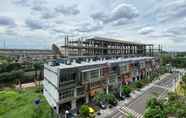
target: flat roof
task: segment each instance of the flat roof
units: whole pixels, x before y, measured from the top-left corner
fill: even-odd
[[[116,59],[102,60],[95,61],[89,62],[75,63],[72,62],[70,65],[65,64],[61,64],[58,66],[50,66],[53,68],[65,69],[72,68],[76,68],[86,66],[96,65],[107,64],[107,63],[109,64],[116,63],[125,62],[125,63],[129,62],[140,61],[145,60],[152,59],[155,57],[135,57],[131,58],[120,58]]]

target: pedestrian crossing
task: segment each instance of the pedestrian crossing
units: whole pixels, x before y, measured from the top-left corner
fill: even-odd
[[[170,90],[170,88],[158,85],[155,84],[152,86],[157,87],[167,90]]]
[[[129,107],[123,106],[119,109],[122,110],[124,113],[124,111],[128,113],[131,113],[134,118],[143,118],[143,115],[138,113],[133,110],[128,108]]]
[[[126,118],[124,114],[122,113],[124,112],[119,112],[121,111],[118,112],[111,117],[112,118]]]

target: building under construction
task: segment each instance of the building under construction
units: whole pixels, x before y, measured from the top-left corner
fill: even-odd
[[[112,39],[100,37],[86,38],[88,39],[81,38],[74,40],[67,37],[65,37],[65,39],[64,43],[60,48],[60,52],[61,52],[59,56],[68,57],[86,57],[84,58],[91,57],[103,57],[107,58],[112,57],[127,57],[146,56],[153,56],[153,49],[154,49],[152,44],[144,44],[131,42],[119,40]],[[56,50],[55,44],[54,46],[53,44],[53,49]],[[59,51],[56,53],[59,54]]]
[[[89,38],[85,39],[71,40],[67,37],[65,37],[65,43],[59,48],[55,45],[53,45],[53,49],[57,56],[61,58],[49,63],[44,65],[44,94],[47,100],[54,110],[61,116],[66,110],[75,109],[84,103],[88,103],[96,93],[103,92],[111,92],[118,91],[118,88],[124,84],[130,84],[131,82],[139,80],[149,76],[154,73],[158,73],[159,65],[159,59],[154,56],[153,44],[144,44],[118,40],[111,39],[98,37]]]

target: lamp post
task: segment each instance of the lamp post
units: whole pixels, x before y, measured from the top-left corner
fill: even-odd
[[[69,111],[67,109],[65,112],[65,118],[68,118]]]

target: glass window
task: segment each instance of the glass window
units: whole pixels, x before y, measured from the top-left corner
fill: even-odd
[[[59,95],[61,99],[68,98],[69,97],[73,97],[74,95],[74,93],[73,88],[69,88],[62,90]]]
[[[76,78],[76,73],[75,72],[65,71],[61,71],[60,74],[60,80],[62,83],[65,82],[70,81],[74,81]]]
[[[92,70],[94,71],[90,71],[90,79],[100,78],[99,77],[99,70]]]

